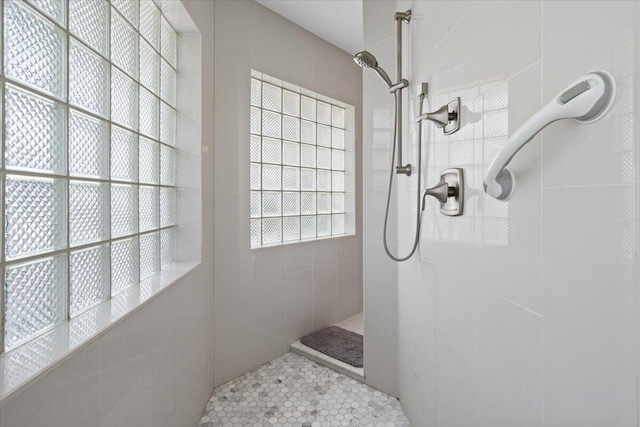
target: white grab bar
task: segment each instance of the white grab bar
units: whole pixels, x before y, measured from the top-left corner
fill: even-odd
[[[511,135],[505,146],[496,156],[491,163],[487,172],[484,183],[485,193],[499,200],[507,200],[512,196],[514,185],[514,175],[507,166],[520,149],[531,140],[544,128],[555,121],[563,119],[574,119],[582,123],[591,123],[597,121],[607,113],[615,99],[616,86],[614,77],[608,71],[594,71],[576,80],[527,121]]]

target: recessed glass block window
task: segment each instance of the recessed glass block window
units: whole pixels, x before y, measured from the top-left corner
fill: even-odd
[[[86,312],[176,261],[177,192],[176,187],[177,92],[178,35],[154,1],[137,0],[0,0],[4,20],[0,51],[3,56],[1,134],[0,199],[3,252],[0,256],[0,271],[3,275],[0,304],[0,353],[11,350],[75,316],[90,315]],[[277,174],[272,173],[265,182],[275,187]],[[293,162],[295,153],[288,149],[286,167]],[[282,168],[282,159],[272,165]]]
[[[354,107],[252,70],[250,103],[251,107],[249,127],[251,135],[248,142],[250,155],[250,231],[252,248],[354,233],[355,204],[353,191],[346,191],[354,188]]]

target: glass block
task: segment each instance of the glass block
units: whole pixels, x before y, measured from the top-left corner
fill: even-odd
[[[108,189],[108,184],[87,182],[71,181],[69,184],[69,236],[70,244],[75,245],[104,240],[109,237],[108,220],[109,220]]]
[[[160,141],[171,146],[175,146],[176,142],[176,111],[171,107],[163,102],[160,102]]]
[[[160,175],[160,184],[165,185],[174,186],[175,184],[176,171],[175,156],[175,150],[172,148],[161,144]]]
[[[139,236],[140,258],[140,281],[159,271],[159,237],[158,232],[155,232]]]
[[[111,0],[111,4],[115,7],[116,10],[122,14],[130,24],[136,28],[140,27],[138,18],[139,12],[139,1],[123,0]],[[112,9],[112,15],[115,13]]]
[[[159,182],[159,147],[158,143],[143,137],[140,137],[139,144],[139,182],[143,183],[156,184]]]
[[[333,148],[342,149],[346,148],[345,147],[345,133],[343,129],[333,128],[332,129],[332,139],[331,143]]]
[[[301,109],[300,114],[301,118],[311,121],[316,121],[316,100],[312,98],[305,96],[301,96]]]
[[[255,135],[251,135],[250,138],[250,161],[255,162],[260,162],[261,160],[261,139],[259,136]]]
[[[301,212],[303,215],[308,214],[317,214],[316,199],[317,193],[313,192],[302,192],[301,195]]]
[[[177,79],[175,70],[165,61],[161,59],[161,85],[160,90],[161,98],[171,106],[174,107],[176,106],[176,79]]]
[[[331,154],[331,149],[322,147],[317,147],[317,167],[325,169],[331,169],[331,161],[332,163]]]
[[[280,190],[282,185],[281,180],[281,166],[277,166],[273,165],[263,164],[262,167],[262,190]]]
[[[332,234],[335,235],[339,235],[344,234],[345,230],[344,229],[344,222],[345,218],[344,214],[335,214],[333,215],[332,216]]]
[[[251,107],[250,120],[250,132],[253,134],[261,134],[261,111],[259,108]]]
[[[112,125],[111,132],[111,179],[116,180],[120,180],[132,182],[137,182],[138,178],[138,139],[137,135],[124,129]]]
[[[300,141],[300,120],[297,118],[284,115],[282,118],[282,138],[292,141]]]
[[[323,193],[319,192],[317,195],[317,212],[320,214],[326,214],[331,213],[331,193]]]
[[[166,19],[161,15],[161,54],[173,67],[177,67],[177,38],[176,33]]]
[[[150,44],[143,40],[140,40],[140,83],[156,95],[159,95],[160,87],[160,57]]]
[[[111,117],[113,121],[134,130],[138,130],[138,86],[134,81],[118,70],[112,67],[111,78]]]
[[[300,193],[296,192],[283,192],[282,209],[282,215],[300,215]]]
[[[153,0],[140,0],[140,33],[156,50],[160,51],[160,12]]]
[[[111,233],[112,237],[117,237],[132,234],[138,232],[138,195],[137,186],[131,185],[127,185],[111,184]]]
[[[317,145],[327,147],[331,147],[331,127],[319,124],[318,123],[317,130]]]
[[[23,3],[13,0],[7,0],[5,4],[4,59],[4,70],[6,75],[38,88],[58,98],[63,98],[65,94],[66,65],[65,38],[64,32],[31,10]],[[35,3],[42,5],[46,4],[55,5],[62,2],[49,0],[40,0]]]
[[[317,191],[331,191],[331,171],[325,170],[317,170]]]
[[[300,169],[296,167],[283,167],[282,174],[282,188],[285,190],[300,190]]]
[[[263,244],[277,243],[282,241],[282,227],[281,218],[269,218],[262,220],[262,238]]]
[[[345,191],[344,178],[344,172],[337,171],[333,171],[332,174],[332,190],[335,191],[340,192]]]
[[[109,174],[108,167],[108,127],[106,122],[75,111],[71,109],[69,120],[69,175],[107,179]]]
[[[250,196],[250,214],[251,218],[257,218],[261,217],[262,212],[261,203],[261,192],[257,191],[251,191]]]
[[[301,238],[304,239],[315,238],[317,234],[316,216],[302,216],[301,219]]]
[[[344,151],[334,149],[331,151],[332,157],[331,168],[334,170],[344,171]]]
[[[261,190],[261,165],[256,163],[250,163],[250,190]]]
[[[317,218],[317,233],[318,237],[323,237],[331,235],[331,215],[319,215]]]
[[[332,196],[332,212],[335,213],[344,213],[344,209],[345,203],[344,194],[342,193],[333,193]]]
[[[111,46],[110,50],[112,63],[119,67],[132,77],[137,78],[138,74],[138,64],[139,60],[138,53],[139,48],[138,41],[138,35],[131,25],[117,13],[111,13]]]
[[[301,124],[301,132],[300,141],[307,144],[311,144],[315,145],[317,140],[316,135],[316,123],[306,121],[302,119]]]
[[[7,168],[64,174],[66,170],[66,146],[65,142],[66,126],[66,115],[63,105],[7,85],[5,95],[5,163]]]
[[[65,0],[28,0],[28,2],[38,9],[46,15],[47,15],[60,24],[63,25],[65,21]]]
[[[262,216],[265,217],[282,216],[281,203],[281,193],[277,192],[262,192]]]
[[[261,220],[259,219],[252,219],[250,223],[250,235],[251,243],[252,247],[259,246],[261,243]]]
[[[301,171],[301,189],[304,191],[316,191],[316,170],[312,169],[308,169],[302,168]]]
[[[282,88],[263,82],[262,87],[262,108],[278,112],[281,112],[282,106]]]
[[[262,88],[261,83],[259,80],[251,78],[251,105],[253,106],[260,107],[261,105],[261,96]]]
[[[343,129],[345,128],[345,109],[334,105],[332,107],[332,126]]]
[[[70,315],[73,317],[103,301],[109,298],[110,284],[110,262],[109,247],[107,243],[99,246],[70,253]]]
[[[286,165],[299,166],[300,162],[300,143],[294,143],[286,141],[283,141],[283,145],[282,147],[283,151],[282,156],[282,163]]]
[[[19,257],[61,249],[66,246],[66,188],[65,181],[56,179],[47,179],[7,176],[5,187],[5,251],[7,259],[14,259]]]
[[[89,50],[83,47],[78,43],[72,41],[70,46],[69,71],[69,101],[73,104],[77,105],[104,117],[108,117],[109,99],[109,64]]]
[[[5,349],[9,350],[44,331],[63,322],[66,316],[66,274],[67,270],[66,253],[55,257],[42,258],[32,262],[9,266],[7,267],[4,279],[5,312],[4,310]]]
[[[139,249],[137,237],[111,243],[111,295],[113,296],[133,285],[139,283]]]
[[[299,117],[300,113],[300,95],[296,93],[287,90],[283,90],[282,97],[282,112],[287,115]]]
[[[304,144],[301,144],[300,165],[304,167],[308,167],[315,168],[316,166],[316,147]]]
[[[142,232],[159,228],[159,191],[158,187],[140,186],[139,189],[139,230]]]
[[[108,11],[109,5],[107,1],[103,0],[94,0],[90,1],[82,0],[69,0],[69,30],[92,47],[104,55],[108,55],[108,30],[109,26],[108,19]]]
[[[159,139],[159,99],[149,91],[143,88],[140,88],[139,97],[139,127],[140,133],[151,137],[154,139]]]
[[[282,219],[282,228],[283,228],[282,232],[283,236],[282,241],[294,241],[300,239],[300,217],[289,217]]]
[[[263,137],[262,140],[262,163],[268,163],[281,164],[281,140]]]
[[[262,110],[262,134],[269,137],[280,138],[281,136],[281,114],[280,114],[265,110]]]
[[[331,105],[327,103],[321,101],[317,101],[317,122],[323,124],[327,125],[331,125],[332,119]]]
[[[164,187],[160,189],[160,226],[165,227],[172,226],[176,224],[177,211],[176,198],[176,189]]]
[[[175,228],[168,228],[160,231],[160,247],[161,252],[160,255],[160,265],[161,269],[163,269],[176,261],[176,232]]]

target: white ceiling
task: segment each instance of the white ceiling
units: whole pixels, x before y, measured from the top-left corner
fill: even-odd
[[[256,0],[256,1],[321,38],[353,55],[363,48],[363,21],[362,13],[363,7],[362,0]]]

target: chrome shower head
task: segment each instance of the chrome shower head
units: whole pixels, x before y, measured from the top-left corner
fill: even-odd
[[[359,52],[354,56],[354,60],[358,65],[364,69],[372,68],[378,75],[390,88],[393,84],[387,73],[379,66],[377,60],[374,55],[367,51],[365,50]]]

